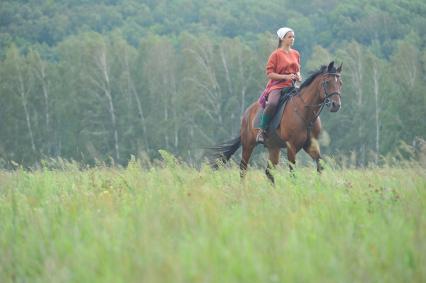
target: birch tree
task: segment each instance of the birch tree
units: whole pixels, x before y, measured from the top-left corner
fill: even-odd
[[[148,92],[150,98],[151,110],[150,119],[152,127],[150,135],[154,136],[154,132],[162,134],[161,142],[168,150],[172,149],[176,150],[179,146],[179,119],[177,113],[178,102],[177,61],[176,52],[170,40],[166,38],[157,36],[150,36],[142,41],[142,46],[140,52],[143,53],[143,60],[142,65],[144,78],[146,83],[145,88]]]
[[[106,101],[108,111],[110,116],[113,135],[115,157],[117,161],[120,160],[119,138],[118,133],[116,112],[113,98],[110,71],[111,66],[110,66],[108,50],[107,49],[107,44],[104,39],[100,38],[98,42],[92,47],[94,47],[91,51],[91,61],[94,65],[93,73],[89,74],[89,78],[95,88],[100,96],[103,96]]]
[[[375,164],[378,164],[378,159],[380,152],[380,129],[381,125],[380,120],[380,116],[381,106],[379,102],[379,98],[380,94],[379,89],[379,70],[378,63],[374,61],[373,66],[373,77],[372,77],[374,85],[373,84],[374,89],[375,107],[375,126],[376,130],[375,141]]]
[[[364,88],[366,84],[364,74],[366,73],[364,52],[362,46],[356,42],[351,42],[339,51],[337,55],[341,61],[343,61],[345,65],[343,74],[343,78],[346,83],[344,89],[346,99],[345,103],[351,110],[348,114],[353,117],[348,121],[350,124],[350,130],[354,130],[357,132],[358,142],[358,146],[357,164],[361,166],[365,165],[367,156],[367,129],[369,120],[366,119],[368,111],[367,106],[364,102]],[[350,139],[354,136],[346,135]]]
[[[115,79],[114,88],[117,94],[116,105],[116,110],[119,115],[119,127],[121,134],[120,145],[121,143],[121,151],[127,156],[138,154],[149,150],[148,132],[147,128],[146,113],[144,106],[145,98],[143,97],[145,84],[143,82],[138,89],[136,82],[141,80],[137,64],[137,50],[126,42],[120,34],[115,34],[111,39],[111,49],[110,51],[114,68],[112,75]]]
[[[385,74],[384,69],[385,63],[371,52],[370,50],[365,52],[366,56],[366,73],[371,81],[371,87],[369,88],[368,95],[374,98],[369,100],[374,107],[370,107],[372,114],[374,118],[374,133],[371,137],[374,139],[373,148],[374,156],[373,154],[374,160],[373,161],[375,165],[379,165],[379,159],[381,152],[381,148],[382,138],[381,134],[382,130],[382,109],[386,107],[383,103],[382,97],[384,93],[385,88],[382,86],[386,83],[383,82],[383,77]]]
[[[210,38],[203,36],[197,38],[188,36],[186,40],[184,52],[187,53],[187,57],[191,62],[187,62],[193,66],[192,70],[186,74],[185,80],[190,84],[191,89],[197,92],[198,103],[197,103],[201,116],[208,120],[208,123],[224,134],[227,132],[223,129],[224,121],[222,107],[223,97],[223,93],[218,80],[215,66],[220,58],[215,56],[215,49],[213,41]],[[208,137],[211,134],[207,133]]]
[[[238,39],[222,39],[218,47],[222,65],[223,66],[218,68],[218,74],[224,74],[225,79],[219,80],[219,84],[224,86],[222,88],[225,93],[224,97],[225,107],[224,111],[228,113],[231,112],[231,117],[227,117],[233,126],[231,130],[233,134],[240,125],[239,124],[240,120],[246,108],[258,98],[260,92],[256,86],[259,82],[257,80],[262,81],[263,70],[262,68],[264,64],[259,66],[257,63],[258,61],[255,52]],[[224,71],[220,72],[222,67]]]
[[[66,42],[61,45],[61,53],[64,58],[60,68],[66,77],[65,82],[67,95],[63,99],[69,103],[68,108],[62,109],[69,117],[74,134],[78,138],[73,142],[78,144],[77,153],[74,149],[74,155],[88,153],[92,159],[104,158],[109,156],[118,162],[121,157],[120,153],[119,122],[117,104],[120,99],[115,88],[116,84],[115,77],[112,73],[116,68],[113,58],[109,41],[104,37],[95,33],[81,35]],[[62,136],[68,133],[61,132]],[[71,135],[70,139],[75,139]],[[71,107],[72,111],[67,110]]]
[[[46,154],[49,155],[51,154],[51,145],[53,144],[52,137],[52,131],[53,129],[51,124],[50,103],[49,92],[50,94],[50,81],[48,77],[48,62],[43,60],[40,56],[39,53],[31,49],[28,55],[30,71],[33,73],[36,82],[40,87],[42,94],[44,105],[44,131],[43,140],[47,143],[44,147],[48,148]]]
[[[426,94],[425,90],[426,84],[421,75],[421,51],[408,39],[399,43],[390,61],[391,65],[390,74],[392,79],[393,89],[392,89],[394,101],[392,108],[397,119],[396,121],[400,135],[400,139],[410,144],[415,137],[415,133],[424,133],[426,129],[425,123],[419,123],[418,119],[424,115],[424,110],[426,106]]]
[[[22,108],[24,116],[27,134],[28,137],[32,155],[35,156],[37,152],[36,147],[33,128],[29,102],[29,96],[33,88],[33,81],[30,76],[28,69],[28,65],[25,58],[20,55],[19,51],[16,46],[12,46],[6,51],[5,66],[6,64],[9,71],[8,76],[8,82],[12,92],[19,98]]]

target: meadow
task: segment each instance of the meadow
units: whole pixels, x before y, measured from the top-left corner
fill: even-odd
[[[125,168],[98,167],[82,169],[73,163],[59,169],[0,171],[0,282],[287,282],[426,282],[426,173],[420,168],[335,169],[327,168],[321,176],[316,174],[313,167],[298,168],[292,178],[285,167],[276,169],[276,187],[271,186],[265,178],[262,170],[250,169],[245,182],[241,183],[236,166],[213,171],[206,167],[198,169],[178,164],[172,160],[161,165],[145,168],[135,161]]]

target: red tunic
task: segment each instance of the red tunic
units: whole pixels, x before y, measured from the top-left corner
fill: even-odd
[[[278,48],[271,54],[268,60],[266,67],[266,74],[268,75],[272,72],[279,74],[294,74],[300,72],[300,56],[298,50],[290,49],[289,53],[285,52],[282,48]],[[278,80],[280,81],[273,80],[269,80],[264,91],[262,93],[258,100],[258,101],[262,106],[264,108],[266,104],[267,97],[272,90],[283,89],[281,88],[292,86],[292,80]]]
[[[268,75],[272,72],[279,74],[294,74],[300,72],[300,56],[298,50],[290,49],[289,53],[285,52],[282,48],[278,48],[271,54],[266,65],[266,74]],[[287,80],[277,81],[269,80],[267,87],[267,89],[270,85],[269,92],[273,90],[280,89],[291,86],[293,81]]]

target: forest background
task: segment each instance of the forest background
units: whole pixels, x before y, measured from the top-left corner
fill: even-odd
[[[298,1],[276,0],[261,1],[181,0],[157,1],[115,0],[36,0],[22,1],[1,0],[0,5],[0,168],[10,168],[17,164],[36,167],[42,160],[65,159],[88,164],[103,162],[126,165],[132,156],[149,161],[159,157],[159,150],[165,150],[191,164],[200,163],[204,147],[237,136],[243,110],[257,99],[266,84],[264,65],[277,43],[275,31],[282,26],[292,26],[296,35],[295,48],[300,51],[302,59],[302,73],[305,78],[313,71],[333,60],[343,64],[342,110],[335,114],[324,112],[321,117],[324,129],[321,139],[322,152],[333,157],[341,165],[366,167],[413,158],[414,150],[425,139],[426,124],[423,120],[426,102],[426,2],[419,0],[327,0]]]

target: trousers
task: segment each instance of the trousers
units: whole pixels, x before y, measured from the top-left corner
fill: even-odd
[[[276,111],[277,106],[280,98],[281,92],[280,88],[279,90],[274,90],[269,93],[265,108],[262,114],[261,120],[260,123],[260,128],[265,131],[268,127],[270,122]]]

